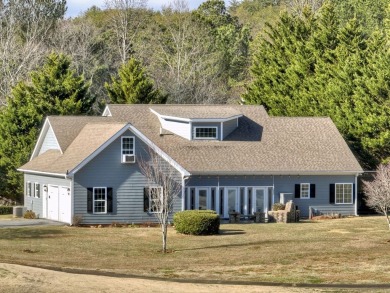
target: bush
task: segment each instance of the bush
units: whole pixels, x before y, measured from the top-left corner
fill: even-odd
[[[272,211],[286,210],[285,209],[285,205],[281,203],[276,203],[272,205]]]
[[[27,210],[24,214],[24,218],[29,219],[36,219],[36,214],[31,210]]]
[[[13,214],[13,207],[11,206],[0,206],[0,215]]]
[[[215,211],[209,210],[188,210],[186,211],[178,212],[174,215],[173,219],[175,228],[179,233],[195,235],[210,235],[219,233],[220,219],[219,215],[217,215]]]

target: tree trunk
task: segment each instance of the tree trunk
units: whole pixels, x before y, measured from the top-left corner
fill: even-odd
[[[388,213],[387,212],[385,213],[388,225],[390,231],[390,219]]]
[[[168,224],[164,223],[161,225],[162,231],[162,236],[163,240],[162,238],[163,245],[162,252],[165,253],[166,253],[167,247],[167,225]]]

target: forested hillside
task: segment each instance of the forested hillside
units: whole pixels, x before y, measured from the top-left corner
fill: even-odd
[[[263,104],[271,115],[302,116],[330,116],[366,169],[390,157],[390,133],[389,112],[390,74],[389,35],[390,31],[389,0],[252,0],[232,1],[227,8],[223,0],[207,0],[195,10],[190,11],[185,0],[175,0],[159,12],[147,9],[145,0],[108,0],[105,9],[93,7],[77,18],[65,19],[66,0],[28,1],[8,0],[0,2],[1,29],[0,35],[0,195],[16,198],[22,193],[21,176],[14,170],[28,160],[45,116],[56,114],[98,114],[105,103],[227,103]]]

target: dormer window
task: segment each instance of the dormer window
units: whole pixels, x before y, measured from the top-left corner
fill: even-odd
[[[218,137],[218,128],[216,127],[194,127],[194,139],[217,139]]]

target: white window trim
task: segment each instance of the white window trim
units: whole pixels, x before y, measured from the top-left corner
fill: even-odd
[[[35,198],[40,198],[41,196],[41,188],[40,183],[36,182],[34,184],[34,196]],[[38,193],[39,193],[39,197],[37,195],[37,186],[39,186]]]
[[[193,134],[193,138],[197,140],[218,140],[218,127],[214,126],[194,126]],[[196,130],[199,128],[212,128],[216,130],[216,136],[214,137],[197,137],[196,134]]]
[[[162,209],[162,206],[161,206],[159,211],[153,211],[152,209],[152,205],[151,190],[154,189],[160,189],[161,202],[162,202],[163,192],[163,187],[161,186],[150,186],[148,187],[149,195],[148,193],[149,201],[149,205],[148,212],[154,214],[161,213]]]
[[[123,150],[124,152],[123,143],[124,138],[131,138],[133,141],[133,147],[132,149],[133,153],[131,154],[127,154],[130,155],[135,155],[135,136],[121,136],[121,155],[124,155]]]
[[[107,196],[107,187],[93,187],[93,191],[92,196],[93,197],[92,208],[93,214],[107,214],[107,203],[108,205]],[[95,189],[104,189],[105,191],[105,211],[103,212],[95,212]],[[104,200],[96,200],[100,202]]]
[[[310,199],[310,194],[311,196],[310,191],[310,183],[301,183],[300,186],[300,199]],[[308,195],[307,197],[303,197],[302,194],[303,185],[307,185],[308,187]]]
[[[349,205],[353,204],[354,193],[353,190],[353,183],[335,183],[334,197],[334,201],[336,205]],[[350,185],[351,187],[351,202],[346,203],[345,200],[344,184],[345,185]],[[338,203],[337,200],[337,185],[343,185],[343,201],[342,203]]]

